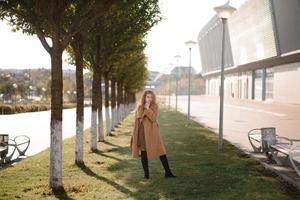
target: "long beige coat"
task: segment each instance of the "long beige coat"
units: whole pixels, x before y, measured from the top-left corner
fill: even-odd
[[[151,104],[148,110],[143,110],[143,106],[139,105],[135,113],[135,122],[132,134],[130,147],[131,147],[133,157],[137,158],[140,156],[141,152],[139,147],[137,147],[138,133],[138,127],[139,119],[143,119],[145,141],[148,160],[149,159],[162,155],[166,154],[166,152],[162,139],[161,139],[159,127],[156,118],[157,120],[158,112],[158,107],[157,105],[153,105]]]

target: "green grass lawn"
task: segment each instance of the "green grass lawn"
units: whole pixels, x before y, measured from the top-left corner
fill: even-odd
[[[65,191],[61,193],[54,193],[47,187],[48,177],[49,149],[34,156],[21,161],[14,166],[0,170],[0,199],[155,199],[182,199],[243,200],[277,200],[299,199],[299,192],[279,179],[272,173],[267,171],[255,161],[246,157],[232,145],[225,143],[223,152],[217,151],[217,136],[193,121],[190,127],[184,127],[185,116],[166,109],[162,109],[159,116],[161,134],[166,147],[170,165],[173,171],[178,177],[174,179],[165,179],[163,168],[158,158],[149,161],[150,175],[150,180],[143,179],[143,173],[140,161],[132,158],[129,146],[130,137],[133,123],[133,115],[128,116],[119,128],[114,132],[115,136],[106,138],[106,142],[98,143],[99,153],[89,153],[89,131],[85,132],[85,152],[84,157],[86,168],[81,169],[74,164],[74,138],[65,139],[63,149],[63,182]]]

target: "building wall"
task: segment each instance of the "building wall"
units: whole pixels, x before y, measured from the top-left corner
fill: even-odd
[[[272,9],[271,5],[270,0],[249,0],[238,9],[228,20],[230,36],[234,65],[240,65],[276,56],[277,54],[275,35],[273,27],[272,14]]]
[[[291,64],[278,66],[271,68],[267,68],[266,71],[272,70],[274,73],[274,77],[272,82],[271,87],[273,87],[273,97],[269,98],[266,93],[266,99],[271,99],[280,102],[300,104],[300,62]],[[230,74],[226,74],[225,78],[224,87],[224,96],[228,98],[228,97],[241,99],[252,99],[252,90],[255,90],[256,94],[258,91],[259,93],[254,95],[254,100],[261,100],[262,96],[261,92],[262,82],[261,84],[262,79],[256,80],[256,84],[254,88],[252,87],[254,79],[250,70],[246,72]],[[206,95],[214,96],[218,96],[219,94],[220,76],[211,78],[206,80]],[[264,92],[268,92],[268,88],[267,90]]]
[[[224,96],[228,98],[251,99],[252,84],[252,72],[248,71],[248,72],[229,74],[225,74],[224,88]],[[215,96],[219,96],[220,77],[219,75],[218,77],[214,77],[206,80],[206,95]]]
[[[223,25],[221,20],[216,16],[214,16],[200,32],[198,36],[198,42],[203,72],[205,73],[213,71],[220,70],[221,66],[222,47],[222,43]],[[225,68],[233,66],[232,50],[231,49],[230,38],[228,29],[228,25],[226,23],[225,30],[225,43],[224,50],[225,48],[224,57],[224,66]]]
[[[225,72],[231,67],[235,73],[225,75],[224,90],[225,97],[229,97],[243,99],[263,100],[274,99],[275,101],[300,104],[300,64],[299,59],[291,61],[298,63],[287,64],[279,66],[273,66],[274,64],[266,61],[279,59],[287,63],[290,61],[284,61],[284,56],[295,53],[300,51],[300,0],[247,0],[232,16],[228,22],[229,31],[226,34],[226,42],[230,42],[227,46],[225,60]],[[202,64],[203,66],[203,76],[206,81],[206,95],[219,96],[220,77],[217,72],[220,68],[220,52],[221,25],[215,15],[200,32],[198,38]],[[245,65],[248,71],[242,69]],[[215,77],[205,78],[211,76],[215,73]],[[262,66],[257,66],[258,62]]]
[[[274,100],[282,102],[292,103],[296,103],[299,104],[300,102],[300,61],[299,63],[295,63],[287,65],[278,66],[274,68]]]
[[[299,49],[300,45],[299,35],[300,31],[300,0],[290,0],[286,1],[280,0],[271,0],[272,2],[273,7],[274,11],[274,19],[276,26],[278,36],[279,46],[281,53],[285,53],[297,50]]]

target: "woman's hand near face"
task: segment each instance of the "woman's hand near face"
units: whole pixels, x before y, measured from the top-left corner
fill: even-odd
[[[146,102],[144,106],[144,108],[149,109],[150,105],[150,102]]]

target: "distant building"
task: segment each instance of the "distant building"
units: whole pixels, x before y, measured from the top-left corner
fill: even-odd
[[[278,0],[246,0],[238,9],[228,21],[228,25],[226,31],[225,46],[225,96],[244,99],[250,99],[263,101],[269,99],[283,102],[296,103],[300,103],[300,41],[299,37],[300,33],[300,0],[290,0],[286,1]],[[215,15],[201,30],[198,37],[198,42],[203,70],[202,74],[205,81],[205,91],[206,95],[219,96],[221,57],[222,24],[220,19]]]
[[[148,78],[147,83],[145,87],[145,88],[149,89],[150,88],[154,88],[156,87],[158,83],[157,81],[157,77],[161,74],[160,72],[152,71],[148,71]]]
[[[160,73],[161,72],[152,71],[148,71],[148,81],[153,82]]]
[[[189,68],[191,67],[178,66],[180,67],[176,67],[172,69],[171,74],[173,77],[177,77],[178,75],[179,79],[181,77],[188,77],[189,73]],[[192,66],[191,69],[191,75],[192,77],[196,75],[196,72],[194,68]]]

